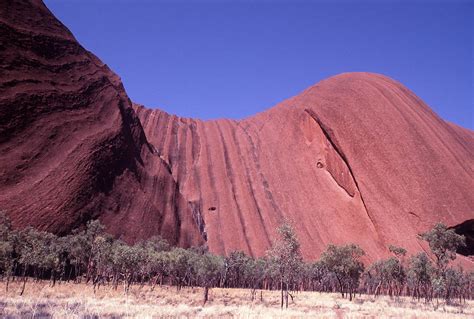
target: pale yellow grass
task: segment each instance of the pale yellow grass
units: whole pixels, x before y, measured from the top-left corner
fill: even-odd
[[[303,317],[310,318],[474,318],[474,301],[456,306],[448,306],[441,302],[437,308],[435,302],[427,303],[413,301],[409,298],[391,299],[387,297],[374,298],[370,296],[357,297],[352,303],[337,294],[309,292],[296,293],[289,309],[279,310],[279,291],[263,291],[263,301],[260,301],[260,291],[254,303],[250,301],[250,291],[243,289],[211,289],[209,302],[203,307],[202,302],[202,288],[183,288],[178,294],[173,287],[156,287],[153,292],[149,286],[133,286],[128,296],[123,293],[123,289],[114,290],[110,287],[102,287],[94,294],[92,287],[84,284],[60,284],[52,288],[46,281],[36,283],[28,283],[24,295],[19,297],[20,283],[10,284],[10,291],[6,293],[4,283],[0,284],[0,317],[5,318],[176,318],[188,318],[192,317],[207,318],[299,318]]]

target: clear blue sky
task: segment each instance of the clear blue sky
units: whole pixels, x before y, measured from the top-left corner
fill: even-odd
[[[149,107],[157,107],[178,115],[206,119],[227,117],[237,119],[246,117],[266,109],[329,76],[348,71],[367,71],[385,74],[405,84],[445,119],[474,130],[473,44],[474,40],[474,1],[338,1],[334,2],[308,1],[168,1],[96,1],[46,0],[47,6],[73,33],[81,44],[110,66],[122,79],[130,98]]]

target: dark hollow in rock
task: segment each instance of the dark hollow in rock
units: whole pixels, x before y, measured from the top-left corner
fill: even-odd
[[[460,224],[451,227],[457,234],[465,236],[465,240],[466,246],[458,248],[457,253],[458,253],[465,256],[470,256],[474,255],[474,219],[469,219],[471,220],[467,220]]]

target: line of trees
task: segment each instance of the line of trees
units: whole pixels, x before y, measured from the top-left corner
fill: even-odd
[[[375,262],[366,268],[361,261],[364,251],[356,244],[329,245],[318,260],[311,262],[303,261],[298,240],[291,223],[285,222],[278,229],[279,237],[264,257],[253,258],[240,251],[235,251],[224,257],[211,254],[202,246],[188,249],[172,247],[159,236],[131,245],[115,239],[104,231],[104,227],[97,221],[89,221],[84,229],[73,231],[70,235],[61,237],[31,228],[14,230],[5,214],[0,214],[0,274],[8,287],[11,280],[22,281],[22,295],[29,280],[50,280],[52,287],[59,281],[85,282],[92,285],[95,291],[102,285],[108,285],[117,289],[121,285],[127,294],[132,284],[149,285],[153,290],[156,285],[173,285],[178,291],[183,287],[195,286],[203,288],[203,303],[208,300],[209,289],[214,287],[243,288],[249,289],[251,301],[255,299],[259,290],[261,299],[263,290],[281,290],[281,307],[288,307],[289,297],[294,298],[294,292],[303,291],[337,292],[351,300],[356,293],[396,296],[410,296],[428,301],[443,298],[447,301],[472,299],[474,287],[474,272],[467,273],[458,267],[450,267],[448,263],[456,258],[456,249],[464,244],[464,238],[442,224],[436,224],[434,228],[419,236],[429,243],[434,261],[424,252],[408,257],[404,248],[389,246],[393,257]]]

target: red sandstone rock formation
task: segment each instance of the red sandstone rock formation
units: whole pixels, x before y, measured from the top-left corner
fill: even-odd
[[[160,233],[175,244],[188,245],[201,243],[201,237],[192,215],[192,208],[180,193],[167,164],[152,152],[136,115],[118,77],[92,54],[80,46],[69,31],[57,20],[41,2],[2,1],[0,7],[0,208],[8,213],[16,226],[30,225],[59,233],[66,233],[89,219],[98,217],[107,225],[110,231],[129,240],[133,240]]]
[[[285,217],[294,221],[305,257],[316,257],[328,243],[359,243],[372,260],[387,255],[387,245],[393,244],[405,247],[411,252],[425,248],[415,236],[439,221],[454,226],[474,217],[474,132],[443,121],[402,84],[381,75],[364,73],[342,74],[326,80],[264,112],[240,121],[230,120],[202,121],[174,116],[159,110],[131,104],[117,76],[94,56],[81,47],[66,28],[39,2],[22,4],[1,4],[0,12],[0,209],[5,209],[18,227],[32,225],[62,234],[92,218],[100,218],[111,232],[130,241],[159,234],[182,246],[207,243],[212,252],[223,254],[238,249],[254,255],[262,255],[275,237],[275,229]]]

